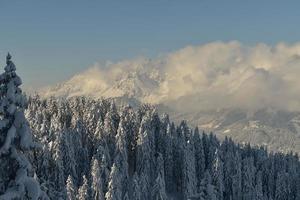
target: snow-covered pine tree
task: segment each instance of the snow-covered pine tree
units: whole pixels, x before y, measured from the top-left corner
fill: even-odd
[[[148,111],[143,117],[141,123],[141,124],[138,135],[137,148],[137,158],[136,169],[140,178],[141,189],[142,199],[148,199],[150,194],[151,179],[154,177],[151,177],[152,172],[151,165],[152,159],[151,161],[152,155],[152,149],[155,149],[154,148],[151,144],[151,137],[152,131],[151,133],[150,118],[150,114]]]
[[[152,198],[150,199],[157,200],[167,200],[167,196],[165,190],[165,184],[162,176],[160,174],[156,179],[153,187],[152,194]]]
[[[264,197],[262,185],[263,184],[262,181],[262,173],[260,170],[256,175],[256,179],[255,194],[255,199],[258,200],[265,200],[268,199]]]
[[[88,200],[90,199],[90,195],[89,195],[90,193],[88,181],[85,175],[83,177],[83,182],[81,186],[82,187],[79,187],[77,196],[77,200]]]
[[[53,144],[54,150],[54,152],[53,157],[55,162],[54,179],[55,186],[56,190],[62,193],[64,192],[65,182],[65,175],[64,170],[65,172],[64,165],[64,158],[65,151],[63,143],[64,137],[63,133],[60,131],[61,132],[57,133],[57,136]]]
[[[156,200],[167,200],[167,196],[165,188],[164,171],[164,162],[161,154],[159,153],[157,153],[156,164],[157,162],[156,169],[157,177],[152,188],[151,195],[151,199]]]
[[[111,170],[108,186],[108,190],[105,195],[105,198],[111,200],[122,200],[122,187],[121,182],[119,178],[120,173],[118,163],[119,162],[115,162],[112,167]]]
[[[116,139],[115,137],[116,143],[115,158],[111,172],[110,177],[108,188],[108,190],[106,194],[106,198],[113,200],[118,200],[125,195],[128,190],[127,188],[128,176],[128,155],[127,150],[128,150],[125,136],[126,136],[125,130],[124,127],[124,116],[121,118],[117,132]]]
[[[207,170],[204,175],[203,179],[201,180],[200,187],[199,199],[202,200],[217,200],[217,197],[215,187],[216,186],[212,185],[212,179],[210,174],[208,170]]]
[[[200,183],[202,178],[204,174],[205,168],[205,158],[204,153],[203,146],[201,138],[198,127],[196,127],[194,131],[193,140],[195,148],[195,163],[196,171],[197,185],[197,189],[198,191],[200,187]]]
[[[232,200],[238,200],[242,198],[242,161],[240,153],[236,152],[234,156],[232,153],[228,154],[228,159],[232,160],[229,162],[232,164],[231,168],[232,166],[231,170],[233,170],[233,174],[231,178],[232,180],[231,187],[229,187],[229,189],[231,188],[232,190]],[[225,181],[223,182],[230,182],[225,180],[230,180],[230,173],[229,171],[229,175],[227,172],[226,176],[224,172]],[[232,143],[230,143],[230,146],[232,146]],[[225,185],[225,191],[227,189]]]
[[[288,184],[288,178],[286,172],[283,170],[279,172],[277,176],[276,182],[275,199],[276,200],[288,200],[289,195],[290,197],[290,192]]]
[[[109,111],[106,114],[104,122],[104,133],[105,139],[106,139],[110,154],[110,157],[113,159],[115,151],[115,145],[116,141],[115,140],[115,135],[116,137],[119,121],[119,116],[115,105],[112,101]]]
[[[174,188],[177,192],[182,193],[183,189],[183,162],[184,150],[185,142],[186,142],[183,134],[182,133],[182,129],[181,127],[177,127],[176,129],[176,133],[173,142],[174,142],[173,147],[174,166],[173,170],[173,174],[174,178],[173,177],[174,182],[175,188]]]
[[[244,200],[253,200],[255,197],[255,187],[254,189],[255,184],[254,179],[255,181],[255,171],[254,162],[252,157],[250,157],[243,160],[242,177],[242,195]]]
[[[102,180],[101,173],[98,161],[97,159],[93,159],[92,164],[91,170],[92,186],[91,185],[92,193],[92,199],[95,200],[104,200],[103,188],[102,184],[103,184]]]
[[[185,199],[187,199],[197,193],[197,181],[195,163],[195,158],[194,145],[192,140],[188,140],[184,145],[183,167],[182,171],[183,175],[183,181],[182,179],[183,185],[183,192]]]
[[[223,200],[223,194],[225,190],[223,180],[224,182],[223,162],[220,157],[220,154],[217,148],[215,155],[215,158],[213,164],[213,183],[216,187],[217,195],[218,200]]]
[[[77,190],[74,184],[73,179],[70,175],[69,175],[66,182],[66,186],[67,200],[76,200]]]
[[[33,178],[34,173],[31,165],[25,154],[25,151],[37,147],[32,140],[32,135],[27,121],[24,115],[24,110],[27,104],[26,99],[19,87],[22,83],[21,79],[16,73],[16,68],[14,64],[11,60],[11,55],[7,54],[6,61],[5,72],[0,75],[0,155],[0,199],[6,200],[9,199],[29,199],[48,198],[41,190],[38,181]]]
[[[132,193],[131,198],[133,200],[141,200],[141,190],[139,182],[139,178],[136,172],[133,176],[132,181],[132,191],[131,189]]]
[[[164,161],[165,167],[165,178],[166,188],[167,192],[170,192],[174,190],[175,186],[174,187],[173,172],[174,165],[173,156],[173,139],[171,125],[170,123],[167,124],[166,137],[167,137],[166,141],[166,145],[165,150],[166,148],[165,155],[165,163]]]
[[[101,140],[99,143],[99,147],[98,145],[97,148],[95,155],[93,155],[93,158],[98,160],[99,168],[102,184],[101,183],[102,187],[103,194],[105,194],[106,193],[109,180],[110,170],[110,165],[109,161],[111,160],[109,156],[109,151],[107,146],[105,140]]]

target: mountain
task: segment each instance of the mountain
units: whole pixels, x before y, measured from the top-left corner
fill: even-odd
[[[289,151],[300,152],[300,112],[294,112],[278,111],[270,109],[263,109],[250,113],[240,109],[229,109],[227,110],[211,111],[186,113],[172,114],[171,118],[178,122],[182,119],[186,120],[191,124],[199,127],[207,132],[212,131],[220,138],[230,137],[235,141],[242,143],[250,142],[253,146],[267,146],[270,151],[274,151],[289,152]]]
[[[160,87],[162,80],[157,68],[150,68],[147,64],[148,60],[143,60],[141,64],[135,67],[131,70],[124,72],[112,72],[108,73],[97,68],[92,68],[80,74],[76,75],[69,80],[63,83],[57,84],[56,86],[52,87],[43,88],[40,92],[44,97],[54,96],[59,97],[70,97],[83,95],[95,98],[100,98],[123,97],[134,98],[138,100],[143,102],[147,101],[152,103],[150,100],[155,91]],[[104,76],[110,76],[109,79]]]
[[[129,104],[134,107],[138,107],[143,103],[149,103],[156,104],[160,113],[169,113],[171,119],[178,123],[183,119],[193,126],[197,126],[207,132],[213,131],[218,137],[222,139],[226,136],[231,137],[236,141],[242,143],[249,142],[253,145],[265,145],[272,151],[281,151],[286,152],[291,151],[300,152],[300,113],[279,110],[267,108],[261,108],[254,111],[234,108],[202,110],[197,107],[199,99],[198,95],[190,96],[183,96],[174,100],[170,100],[160,92],[163,84],[165,84],[164,80],[168,75],[161,73],[158,67],[149,66],[149,62],[143,59],[142,64],[138,65],[130,70],[121,72],[108,81],[104,81],[103,76],[103,72],[97,68],[93,68],[81,74],[77,75],[65,82],[52,87],[45,88],[40,92],[43,97],[55,96],[60,97],[87,96],[95,98],[114,98],[117,104],[125,105]]]

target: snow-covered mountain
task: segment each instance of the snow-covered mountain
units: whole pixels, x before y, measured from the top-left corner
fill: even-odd
[[[161,74],[158,72],[157,68],[152,68],[148,66],[148,61],[144,59],[140,61],[136,65],[130,66],[132,68],[125,71],[120,71],[114,72],[110,71],[102,70],[96,67],[94,67],[80,74],[76,75],[70,79],[53,87],[49,87],[41,89],[41,94],[46,97],[52,96],[61,97],[70,97],[83,95],[88,96],[95,98],[99,98],[106,97],[104,98],[127,97],[131,98],[133,97],[143,102],[150,101],[150,100],[154,94],[154,92],[158,90],[161,84],[162,80]]]
[[[293,151],[300,152],[300,112],[294,112],[278,111],[271,109],[261,109],[254,112],[245,111],[241,109],[227,109],[203,111],[197,111],[183,112],[177,109],[182,103],[182,99],[177,101],[158,102],[159,112],[166,112],[170,114],[171,119],[177,122],[184,119],[190,124],[194,126],[198,126],[203,130],[207,132],[211,131],[217,134],[221,138],[227,136],[231,137],[236,141],[242,143],[249,142],[253,145],[262,145],[266,146],[273,151],[285,151],[283,152]],[[63,83],[51,88],[44,89],[41,94],[47,97],[52,95],[59,97],[69,97],[81,95],[90,96],[95,98],[108,97],[115,98],[118,104],[129,104],[137,107],[141,102],[152,103],[157,103],[157,101],[150,101],[163,83],[163,77],[159,75],[155,68],[151,71],[145,71],[140,68],[136,71],[131,71],[123,74],[116,79],[111,86],[103,85],[99,84],[97,77],[91,78],[90,73],[80,74]],[[198,106],[194,102],[189,106]],[[91,73],[97,74],[93,70]]]
[[[153,60],[142,58],[95,66],[84,72],[76,75],[70,79],[53,87],[44,88],[39,92],[45,97],[53,96],[60,97],[69,97],[82,95],[97,98],[116,98],[121,102],[130,102],[131,104],[148,103],[159,105],[159,112],[169,112],[174,121],[185,119],[192,125],[201,127],[204,131],[213,131],[220,137],[229,136],[240,142],[250,142],[255,145],[268,145],[271,150],[282,151],[294,150],[300,153],[300,98],[299,79],[296,75],[300,73],[298,67],[300,63],[299,54],[300,45],[289,46],[285,44],[280,44],[274,47],[263,44],[259,44],[253,47],[243,45],[238,42],[234,41],[229,43],[216,42],[196,47],[188,47]]]

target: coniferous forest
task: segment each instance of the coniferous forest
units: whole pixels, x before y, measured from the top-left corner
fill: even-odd
[[[144,105],[136,109],[126,106],[119,107],[110,99],[93,100],[87,97],[77,97],[66,99],[53,98],[43,99],[37,95],[26,97],[19,87],[22,81],[16,74],[14,65],[8,55],[5,71],[0,77],[1,89],[1,103],[0,111],[1,115],[0,154],[0,199],[43,199],[98,200],[155,200],[178,199],[221,200],[300,200],[300,164],[298,155],[291,154],[269,153],[266,148],[235,144],[230,138],[220,141],[212,134],[207,134],[191,127],[184,121],[177,125],[171,122],[168,115],[159,116],[154,106]]]

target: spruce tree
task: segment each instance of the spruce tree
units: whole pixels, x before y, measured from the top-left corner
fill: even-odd
[[[173,173],[174,164],[173,157],[173,139],[171,131],[171,126],[168,122],[167,126],[166,135],[167,138],[166,141],[165,163],[165,174],[166,190],[169,192],[174,191],[172,190],[176,187],[174,186]]]
[[[66,182],[66,188],[67,196],[67,200],[76,200],[76,197],[77,191],[73,181],[73,178],[69,175]]]
[[[121,182],[119,178],[120,174],[118,163],[119,162],[115,162],[112,167],[109,180],[108,186],[108,190],[106,194],[105,193],[105,198],[111,200],[122,200],[122,187]]]
[[[5,72],[0,75],[0,199],[30,199],[47,198],[40,188],[38,181],[33,178],[34,173],[31,165],[24,152],[33,148],[37,148],[37,145],[33,142],[30,127],[24,115],[24,110],[27,104],[26,99],[19,87],[22,83],[21,79],[16,73],[16,68],[14,64],[11,60],[11,55],[7,54],[6,61]]]
[[[139,178],[136,172],[133,176],[132,181],[132,198],[130,199],[135,200],[141,200],[141,190],[139,182]]]
[[[91,187],[92,191],[92,196],[94,200],[104,200],[103,188],[102,183],[101,173],[98,161],[97,159],[94,159],[92,163],[91,171],[92,185]]]
[[[215,158],[213,164],[213,182],[216,187],[217,195],[217,196],[219,200],[223,200],[223,196],[224,190],[225,190],[223,180],[224,182],[223,166],[223,162],[220,157],[220,154],[217,148],[215,155]]]
[[[88,182],[86,177],[84,174],[83,178],[83,182],[81,186],[80,188],[79,186],[77,197],[78,200],[89,200],[90,196],[88,195],[90,194]]]
[[[194,145],[192,142],[192,140],[188,140],[184,145],[183,167],[182,169],[183,171],[183,181],[182,179],[183,185],[183,192],[184,196],[186,199],[193,195],[197,193],[197,180],[196,175],[195,160]]]
[[[157,165],[156,170],[157,177],[152,188],[151,195],[152,199],[155,200],[166,200],[167,198],[165,187],[164,172],[164,164],[162,156],[160,153],[157,153],[156,164]]]

